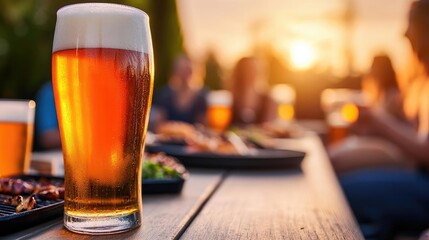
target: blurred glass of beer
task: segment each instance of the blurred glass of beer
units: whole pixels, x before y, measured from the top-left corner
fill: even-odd
[[[212,91],[208,94],[207,99],[208,108],[207,113],[207,120],[209,127],[215,131],[220,133],[226,130],[229,126],[231,121],[232,115],[232,95],[229,91],[225,90],[215,90],[217,91]]]
[[[22,174],[28,172],[30,161],[33,137],[34,116],[35,110],[35,102],[31,100],[0,100],[0,177],[4,177]]]
[[[341,141],[347,137],[348,135],[348,130],[350,123],[347,122],[343,117],[340,110],[336,110],[329,113],[328,113],[326,118],[328,127],[328,140],[329,144],[333,144]]]
[[[328,140],[329,144],[333,144],[341,141],[346,138],[349,134],[349,129],[350,125],[357,121],[359,115],[359,111],[357,105],[362,105],[362,95],[360,91],[348,89],[327,89],[322,92],[321,99],[321,103],[322,107],[325,112],[326,116],[326,121],[329,129],[328,136]]]
[[[271,89],[270,94],[271,98],[276,102],[277,106],[277,113],[278,119],[284,122],[289,122],[293,120],[295,116],[295,111],[294,106],[296,95],[295,89],[291,86],[288,84],[277,84]]]
[[[61,136],[65,170],[65,201],[64,224],[71,231],[90,234],[106,234],[125,231],[141,225],[142,204],[141,193],[141,167],[152,96],[154,72],[152,46],[148,17],[142,10],[122,5],[98,3],[86,3],[67,6],[58,10],[53,47],[52,65],[53,85]]]

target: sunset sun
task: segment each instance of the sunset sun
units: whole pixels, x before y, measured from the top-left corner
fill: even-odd
[[[310,43],[302,41],[296,41],[292,43],[291,42],[289,56],[292,66],[297,70],[304,70],[308,69],[314,65],[317,57],[315,48]]]

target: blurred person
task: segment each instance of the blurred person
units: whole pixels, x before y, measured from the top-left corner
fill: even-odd
[[[422,75],[415,80],[421,87],[417,88],[412,84],[408,86],[405,101],[410,95],[415,99],[412,103],[414,107],[416,120],[411,118],[411,122],[417,122],[416,129],[398,120],[386,111],[379,111],[369,108],[362,108],[357,124],[362,125],[374,134],[390,139],[406,154],[407,160],[414,163],[417,167],[413,170],[409,169],[387,168],[383,169],[363,170],[341,175],[339,179],[345,194],[355,215],[361,226],[371,226],[373,231],[371,236],[367,233],[366,237],[374,237],[381,239],[393,239],[396,230],[412,230],[421,231],[429,226],[429,0],[419,0],[412,3],[409,14],[409,22],[406,34],[413,51],[423,68]]]
[[[419,240],[428,240],[429,238],[429,230],[426,230],[424,233],[423,232],[419,238]]]
[[[364,78],[362,81],[362,87],[363,93],[367,96],[368,100],[368,106],[378,108],[383,108],[390,113],[400,119],[404,119],[404,115],[402,109],[402,101],[399,87],[395,70],[394,69],[390,57],[387,55],[381,54],[383,55],[376,55],[373,60],[369,73]]]
[[[271,121],[276,119],[276,105],[273,99],[269,96],[266,72],[262,63],[259,59],[252,57],[246,57],[239,60],[233,70],[232,81],[233,107],[233,117],[232,124],[235,125],[256,124],[260,124]]]
[[[188,123],[205,123],[205,118],[207,106],[206,101],[206,89],[197,89],[192,86],[191,82],[193,74],[193,67],[191,61],[187,56],[181,55],[175,59],[167,86],[164,87],[159,93],[155,94],[154,109],[152,112],[157,115],[152,117],[152,124],[159,125],[167,121],[176,121]]]
[[[36,101],[37,107],[36,106],[35,125],[35,141],[36,149],[42,150],[59,149],[61,148],[61,142],[58,123],[55,105],[53,90],[51,80],[42,86],[37,93],[36,97]]]
[[[384,167],[388,166],[407,167],[412,167],[413,164],[405,160],[403,153],[398,147],[387,138],[380,136],[375,136],[366,130],[361,124],[357,124],[349,129],[354,134],[339,142],[329,146],[329,154],[334,168],[338,173],[365,168]],[[397,77],[389,56],[383,54],[375,56],[368,74],[362,79],[362,92],[366,100],[366,105],[375,111],[384,111],[401,121],[405,121],[405,118],[402,105],[402,98],[398,84]]]

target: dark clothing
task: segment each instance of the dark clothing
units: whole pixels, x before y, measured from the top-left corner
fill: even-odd
[[[170,86],[166,86],[157,94],[155,96],[154,106],[166,113],[167,120],[174,121],[180,121],[188,123],[193,123],[198,122],[198,116],[205,116],[207,109],[206,97],[207,93],[206,89],[199,90],[195,98],[187,108],[183,109],[178,109],[176,103],[178,98],[176,94]]]
[[[40,136],[45,133],[52,130],[59,130],[59,127],[57,117],[53,90],[52,83],[49,81],[42,86],[37,93],[36,97],[36,101],[37,107],[36,105],[35,124],[35,140],[33,144],[34,150],[47,150],[38,144]]]
[[[45,133],[47,131],[54,129],[58,129],[58,123],[55,105],[52,83],[48,82],[48,83],[44,84],[38,92],[36,96],[36,102],[37,106],[35,118],[36,118],[35,127],[36,135]]]
[[[429,175],[420,171],[416,171],[400,169],[375,169],[371,170],[364,170],[342,175],[339,179],[350,205],[359,223],[363,226],[372,226],[372,236],[365,237],[375,237],[378,239],[392,239],[395,231],[409,230],[422,231],[429,226]],[[363,231],[365,235],[365,227]]]

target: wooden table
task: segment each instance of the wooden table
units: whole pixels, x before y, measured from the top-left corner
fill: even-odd
[[[190,169],[191,175],[180,195],[159,195],[143,196],[143,226],[127,233],[100,237],[75,234],[65,230],[62,224],[62,219],[57,219],[9,236],[10,238],[59,239],[79,238],[126,239],[307,239],[364,239],[342,193],[321,142],[315,135],[310,134],[300,139],[276,141],[276,147],[306,151],[307,154],[302,166],[303,171],[291,170],[251,171],[233,170],[235,171]]]

